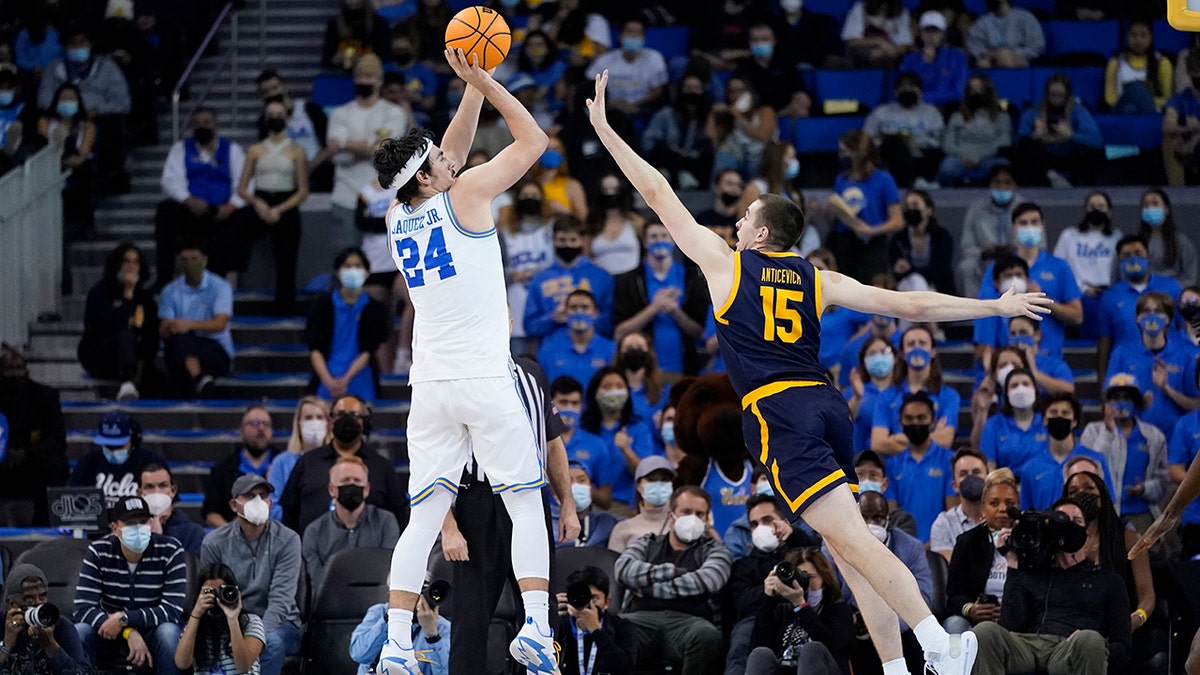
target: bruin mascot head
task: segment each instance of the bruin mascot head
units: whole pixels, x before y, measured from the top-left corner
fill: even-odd
[[[686,454],[678,469],[676,485],[700,485],[711,461],[715,461],[727,475],[740,475],[743,462],[748,456],[742,432],[742,419],[741,402],[727,376],[721,373],[698,376],[689,382],[681,381],[672,388],[671,399],[675,399],[677,390],[683,388],[679,395],[676,412],[675,431],[678,444]]]

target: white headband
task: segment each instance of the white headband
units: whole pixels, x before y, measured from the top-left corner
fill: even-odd
[[[426,138],[423,148],[414,153],[398,173],[393,181],[390,189],[398,189],[409,182],[420,168],[428,157],[432,148],[432,143]]]

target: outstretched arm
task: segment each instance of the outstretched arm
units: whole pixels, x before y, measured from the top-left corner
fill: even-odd
[[[898,292],[864,285],[852,278],[835,272],[826,271],[820,273],[823,306],[837,305],[861,312],[895,317],[913,322],[930,322],[963,320],[997,316],[1005,317],[1024,316],[1037,320],[1050,312],[1049,306],[1054,302],[1042,293],[1015,294],[1010,290],[996,300],[981,300],[954,296],[933,292]]]
[[[588,101],[589,118],[603,144],[607,148],[622,171],[667,228],[684,254],[697,263],[711,283],[714,279],[731,278],[733,261],[732,252],[722,238],[696,222],[659,171],[639,156],[629,145],[606,121],[605,92],[608,76],[608,70],[596,75],[595,98]]]

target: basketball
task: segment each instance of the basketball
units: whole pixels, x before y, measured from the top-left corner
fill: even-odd
[[[446,29],[445,44],[448,49],[462,49],[468,63],[473,63],[472,54],[478,59],[478,65],[486,71],[497,66],[506,58],[511,42],[511,31],[504,18],[491,8],[479,6],[472,6],[462,10],[453,17]]]

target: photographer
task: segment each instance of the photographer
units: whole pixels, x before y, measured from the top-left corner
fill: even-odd
[[[786,673],[802,673],[806,675],[848,675],[853,634],[853,610],[842,598],[841,587],[830,564],[817,548],[806,548],[788,553],[783,561],[769,573],[762,585],[763,595],[776,600],[762,605],[755,620],[752,642],[753,649],[747,662],[746,675],[782,675]]]
[[[631,625],[616,615],[608,613],[610,580],[602,570],[592,565],[573,571],[567,578],[567,593],[559,595],[559,609],[560,615],[555,637],[556,642],[561,646],[560,667],[561,675],[616,675],[633,672],[638,656],[636,639],[633,635]]]
[[[255,675],[259,672],[258,659],[266,640],[263,622],[259,616],[245,611],[242,606],[241,595],[234,572],[227,566],[216,562],[202,570],[190,595],[193,599],[189,609],[189,617],[174,654],[174,664],[181,670],[192,668],[198,673],[222,673],[226,675]]]
[[[0,645],[0,674],[17,673],[24,675],[79,675],[91,672],[90,664],[86,658],[77,632],[69,617],[58,617],[50,628],[31,625],[27,619],[38,619],[49,623],[50,615],[57,615],[57,609],[47,604],[48,591],[46,578],[39,568],[29,564],[18,564],[11,569],[4,581],[7,610],[4,619],[3,641]],[[40,606],[39,616],[30,616],[29,611]]]
[[[980,646],[974,670],[975,675],[996,675],[1043,670],[1051,675],[1098,675],[1124,673],[1129,659],[1131,638],[1128,603],[1124,582],[1118,574],[1098,568],[1082,550],[1086,541],[1086,522],[1083,510],[1073,498],[1064,498],[1055,503],[1053,514],[1022,513],[1017,518],[1005,549],[1016,554],[1018,566],[1009,568],[999,622],[985,621],[974,627]]]
[[[422,655],[420,667],[421,675],[448,675],[451,637],[451,622],[439,615],[438,604],[429,602],[427,589],[418,597],[412,630],[412,642],[415,652]],[[356,675],[371,675],[376,672],[375,667],[387,638],[387,602],[372,606],[352,633],[349,650],[350,657],[360,664]]]

